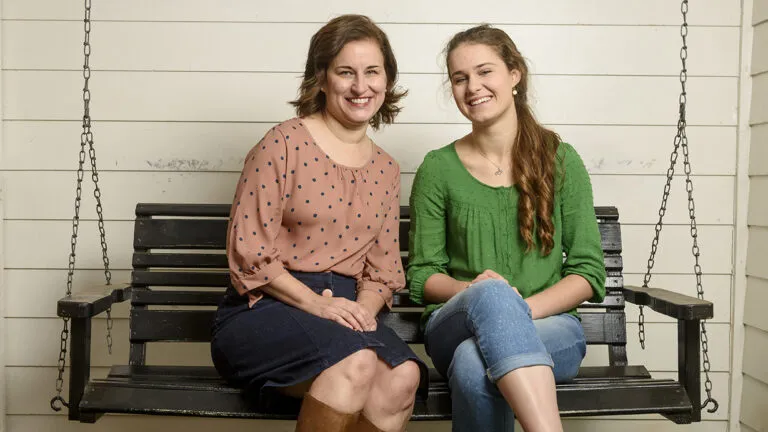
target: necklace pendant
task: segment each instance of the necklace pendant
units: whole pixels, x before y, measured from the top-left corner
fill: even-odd
[[[497,166],[497,170],[494,174],[497,176],[499,176],[503,174],[503,171],[499,168]]]

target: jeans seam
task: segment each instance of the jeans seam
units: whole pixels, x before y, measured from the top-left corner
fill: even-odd
[[[559,349],[554,351],[550,352],[550,354],[558,353],[570,350],[580,345],[586,343],[582,340],[577,340],[573,342],[575,343],[570,344]]]
[[[431,327],[433,331],[426,331],[426,333],[432,333],[441,325],[450,318],[457,314],[464,313],[468,318],[469,314],[468,309],[469,308],[463,307],[455,311],[452,311],[447,314],[446,315],[444,311],[435,319],[440,321],[433,324],[429,326],[429,320],[428,323],[427,328]],[[470,331],[474,336],[474,332],[468,325],[465,319],[465,325]],[[447,317],[444,319],[439,319],[443,317],[443,316]]]
[[[563,378],[561,381],[566,380],[566,381],[574,378],[578,374],[578,370],[581,364],[584,359],[586,353],[586,349],[584,350],[584,354],[582,354],[580,349],[580,345],[586,346],[586,342],[582,339],[574,343],[550,353],[551,357],[554,353],[563,353],[569,351],[574,351],[578,350],[579,354],[581,354],[578,363],[578,367],[577,367],[574,375]]]

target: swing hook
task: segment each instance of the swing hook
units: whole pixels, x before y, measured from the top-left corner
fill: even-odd
[[[53,410],[57,412],[61,411],[62,407],[65,407],[69,408],[69,404],[65,401],[63,397],[59,395],[57,395],[52,398],[50,402],[50,405]]]
[[[719,407],[719,403],[714,399],[710,397],[708,397],[704,402],[701,407],[702,411],[704,409],[711,403],[713,404],[713,408],[707,409],[707,412],[712,413],[716,412],[717,411]]]

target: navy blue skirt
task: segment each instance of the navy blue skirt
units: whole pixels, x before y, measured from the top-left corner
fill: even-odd
[[[212,360],[220,375],[233,385],[242,388],[248,394],[258,399],[276,388],[290,386],[309,380],[355,352],[369,348],[375,351],[379,357],[391,367],[397,366],[408,360],[416,361],[421,370],[419,396],[424,397],[428,389],[428,374],[426,365],[394,331],[379,321],[375,332],[357,332],[330,320],[315,316],[266,295],[249,309],[247,296],[241,296],[230,286],[215,316],[211,346]],[[294,276],[318,294],[325,289],[331,289],[334,297],[343,297],[354,301],[356,297],[356,279],[334,273],[314,273],[290,272]]]

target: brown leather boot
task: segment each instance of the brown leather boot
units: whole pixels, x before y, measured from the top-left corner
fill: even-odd
[[[334,409],[307,393],[304,397],[301,407],[295,431],[298,432],[346,432],[352,428],[358,422],[359,412],[355,413],[343,413]]]
[[[359,432],[384,432],[373,424],[362,412],[359,416],[359,419],[355,428],[350,429],[350,431]]]

